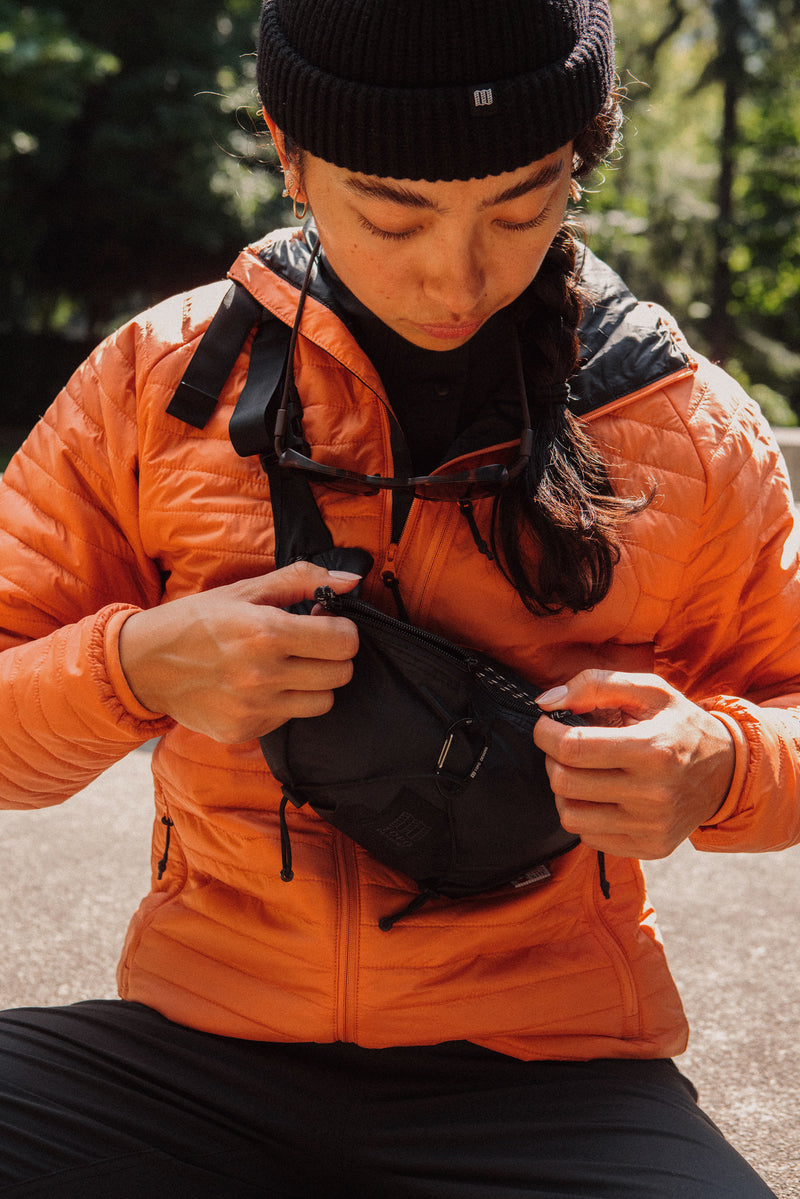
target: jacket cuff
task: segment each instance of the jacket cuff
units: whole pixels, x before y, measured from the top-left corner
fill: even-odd
[[[726,724],[735,739],[737,754],[734,782],[724,804],[713,820],[700,827],[691,838],[697,849],[721,852],[757,852],[778,850],[800,842],[800,809],[796,800],[800,789],[800,759],[797,754],[800,741],[800,709],[796,703],[788,707],[757,705],[740,698],[722,696],[701,705]]]
[[[738,812],[745,786],[751,759],[750,746],[742,725],[727,711],[723,710],[723,705],[737,701],[726,701],[725,697],[718,696],[710,700],[700,702],[699,706],[708,712],[725,725],[731,735],[734,744],[735,760],[733,777],[725,800],[712,819],[699,826],[693,837],[702,834],[704,830],[711,830],[716,828]]]
[[[119,655],[119,642],[121,629],[126,620],[140,609],[133,605],[113,605],[108,611],[105,623],[101,630],[103,641],[102,652],[105,665],[105,672],[115,699],[124,710],[126,717],[149,726],[142,731],[149,737],[158,735],[174,725],[172,719],[162,714],[152,712],[141,704],[131,689],[124,672]]]

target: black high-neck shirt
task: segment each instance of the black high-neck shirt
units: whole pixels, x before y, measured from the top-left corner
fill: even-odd
[[[371,312],[340,281],[323,255],[319,265],[353,335],[374,365],[380,377],[407,444],[410,459],[408,473],[423,476],[458,453],[520,435],[520,401],[516,378],[514,338],[526,306],[519,300],[494,315],[467,343],[455,349],[438,351],[419,348],[392,330]]]

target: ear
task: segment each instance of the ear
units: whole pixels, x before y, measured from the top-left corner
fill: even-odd
[[[286,152],[284,135],[270,116],[265,109],[262,109],[263,115],[270,132],[272,139],[277,151],[282,168],[285,170],[290,166]]]

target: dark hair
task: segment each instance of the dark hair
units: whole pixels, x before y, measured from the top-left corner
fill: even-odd
[[[498,496],[493,506],[491,542],[499,566],[530,611],[539,614],[592,609],[608,593],[618,558],[621,525],[648,505],[653,495],[627,498],[615,496],[602,456],[579,421],[562,405],[544,403],[537,407],[535,388],[530,396],[535,446],[529,468]],[[543,387],[566,382],[579,365],[578,329],[585,302],[576,273],[577,246],[571,227],[565,223],[559,230],[531,287],[537,305],[525,328],[531,339],[523,348],[527,376]],[[617,96],[612,95],[600,113],[574,144],[573,177],[580,180],[591,174],[614,147],[622,120]]]

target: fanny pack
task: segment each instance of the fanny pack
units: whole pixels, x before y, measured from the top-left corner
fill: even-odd
[[[287,801],[299,808],[306,804],[385,864],[409,877],[419,888],[419,896],[398,914],[381,919],[384,930],[434,895],[460,899],[505,886],[517,889],[549,877],[542,864],[578,845],[579,839],[562,828],[545,768],[545,756],[533,743],[533,729],[542,712],[534,700],[538,691],[518,675],[489,658],[384,613],[363,601],[322,587],[314,596],[331,614],[345,616],[357,625],[360,641],[351,682],[336,691],[332,709],[323,716],[291,720],[259,740],[272,774],[282,783],[283,878],[292,878],[290,843],[284,819]],[[568,712],[547,713],[564,723],[582,724],[584,720]]]

